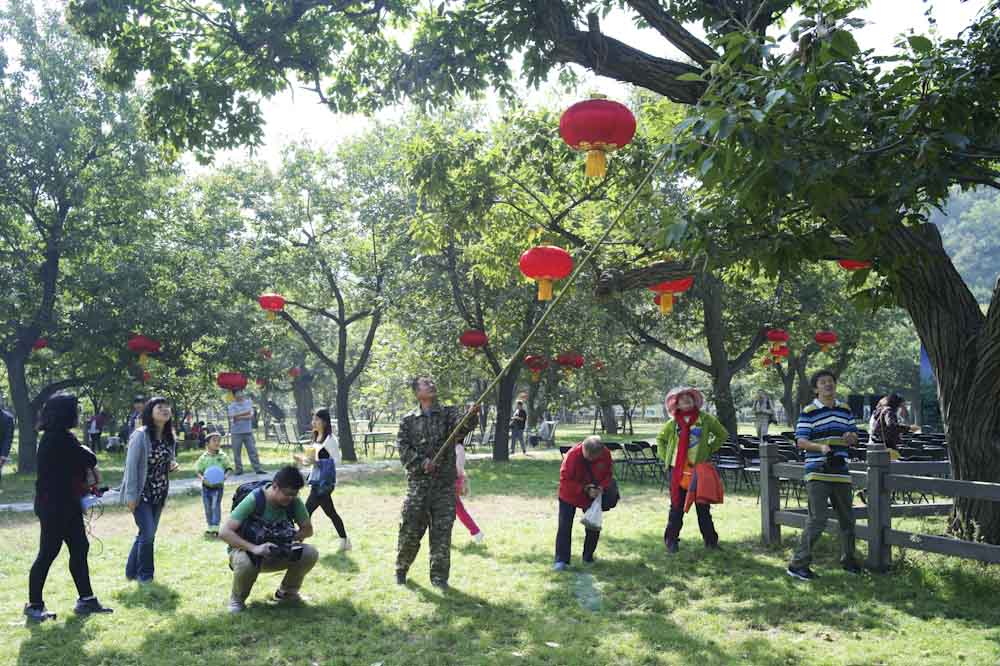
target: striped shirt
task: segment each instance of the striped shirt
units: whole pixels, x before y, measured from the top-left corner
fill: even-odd
[[[832,448],[830,456],[817,451],[807,451],[805,455],[806,481],[851,482],[848,469],[849,449],[843,438],[846,433],[858,431],[853,415],[847,405],[839,401],[835,401],[833,406],[827,407],[817,399],[804,408],[799,417],[796,429],[796,438],[809,440],[817,444],[826,444]]]

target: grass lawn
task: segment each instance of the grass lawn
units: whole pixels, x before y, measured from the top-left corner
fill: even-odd
[[[30,515],[0,514],[0,620],[4,627],[0,664],[59,666],[160,666],[183,664],[363,665],[720,664],[997,664],[1000,657],[1000,571],[971,563],[908,552],[891,575],[854,577],[836,568],[836,539],[824,537],[816,566],[822,578],[804,585],[784,575],[786,549],[768,550],[758,545],[759,511],[752,496],[732,496],[715,512],[724,550],[710,553],[701,546],[693,514],[689,517],[679,555],[666,556],[662,543],[666,499],[653,488],[623,483],[623,502],[608,515],[596,565],[585,569],[578,559],[584,534],[577,524],[572,569],[561,574],[550,571],[555,531],[558,454],[551,451],[505,465],[479,460],[469,464],[474,494],[467,504],[487,534],[487,544],[477,547],[456,521],[450,593],[442,594],[429,585],[425,543],[404,589],[393,584],[396,529],[404,481],[401,472],[383,473],[343,484],[335,495],[355,547],[350,553],[335,553],[335,532],[321,512],[315,515],[321,558],[302,590],[310,599],[307,608],[278,607],[267,600],[280,579],[274,574],[261,575],[245,613],[230,617],[224,609],[231,581],[223,544],[204,538],[200,498],[185,496],[169,500],[158,536],[156,584],[140,589],[124,580],[122,567],[135,530],[130,516],[115,506],[96,522],[90,562],[96,591],[117,612],[81,621],[71,615],[74,594],[64,554],[54,563],[45,599],[59,620],[29,629],[21,621],[29,568],[35,552],[38,525]]]

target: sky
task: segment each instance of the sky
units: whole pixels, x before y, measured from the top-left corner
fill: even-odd
[[[318,103],[315,94],[302,90],[286,91],[265,102],[263,108],[266,121],[264,145],[258,148],[256,155],[273,165],[277,164],[282,146],[292,142],[306,140],[317,146],[333,149],[339,142],[363,132],[373,121],[363,116],[349,116],[334,114]],[[869,24],[854,34],[862,49],[872,48],[879,52],[889,51],[899,35],[909,32],[926,33],[929,27],[925,12],[929,6],[937,22],[936,31],[943,37],[952,37],[965,28],[983,7],[988,0],[872,0],[870,8],[856,14]],[[680,57],[679,53],[654,31],[637,29],[632,23],[632,16],[617,10],[602,21],[602,29],[604,33],[652,54],[664,57]],[[588,88],[599,89],[612,98],[624,99],[627,95],[626,88],[619,82],[587,74]],[[244,151],[235,151],[219,157],[224,161],[245,156]],[[540,103],[546,93],[538,92],[529,95],[529,103]],[[383,118],[391,118],[400,111],[388,110],[379,115]]]

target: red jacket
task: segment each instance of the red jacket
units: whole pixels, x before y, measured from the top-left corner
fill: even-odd
[[[559,499],[580,508],[586,509],[593,501],[584,490],[584,486],[591,484],[596,484],[605,489],[609,486],[612,479],[612,460],[610,452],[605,448],[595,462],[588,461],[583,457],[583,444],[577,444],[566,455],[560,468]]]

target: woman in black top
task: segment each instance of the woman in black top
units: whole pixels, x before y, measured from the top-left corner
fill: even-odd
[[[78,423],[78,401],[75,395],[58,395],[49,399],[43,406],[40,429],[45,430],[38,448],[36,491],[34,510],[40,522],[40,543],[38,555],[30,570],[29,583],[29,601],[23,612],[30,620],[39,622],[57,617],[45,608],[42,593],[49,569],[65,541],[70,553],[69,568],[79,595],[74,610],[77,614],[110,613],[111,609],[102,606],[94,595],[91,587],[87,557],[89,549],[80,499],[86,473],[98,463],[95,455],[78,441],[71,431]]]

